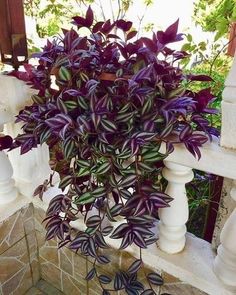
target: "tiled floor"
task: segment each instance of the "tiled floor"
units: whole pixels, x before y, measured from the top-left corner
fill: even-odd
[[[36,285],[37,286],[33,287],[24,294],[26,295],[63,295],[63,293],[52,286],[45,281],[44,280],[40,280]]]
[[[40,280],[36,285],[37,286],[33,287],[24,294],[26,295],[64,295],[63,293],[55,288],[45,281],[44,280]],[[206,294],[190,286],[188,286],[184,284],[169,284],[171,285],[165,287],[162,291],[168,292],[168,294],[177,295],[202,295]]]

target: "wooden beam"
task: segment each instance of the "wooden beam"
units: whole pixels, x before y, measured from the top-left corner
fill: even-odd
[[[26,35],[24,13],[23,0],[0,0],[0,44],[1,56],[2,62],[12,65],[14,68],[18,68],[22,64],[26,62],[28,56]]]

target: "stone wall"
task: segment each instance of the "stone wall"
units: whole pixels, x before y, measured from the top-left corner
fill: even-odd
[[[38,255],[37,242],[34,228],[33,205],[30,205],[25,208],[23,208],[12,216],[0,224],[0,294],[5,295],[20,295],[24,293],[39,280],[40,275],[39,270]]]
[[[5,295],[22,295],[33,286],[41,279],[49,283],[66,295],[102,295],[101,288],[97,280],[93,280],[88,282],[84,279],[87,273],[92,267],[92,262],[66,248],[58,250],[56,241],[45,241],[45,230],[42,222],[45,217],[45,212],[40,208],[36,208],[31,204],[26,208],[24,208],[16,213],[11,217],[0,224],[0,294]],[[134,260],[130,254],[113,249],[110,249],[108,254],[113,263],[100,267],[100,274],[104,274],[111,275],[119,269],[127,269]],[[166,273],[162,273],[165,281],[165,284],[161,291],[176,295],[199,295],[203,293],[171,276]],[[140,273],[140,278],[145,286],[144,273]],[[127,294],[124,292],[113,292],[112,295],[122,295]],[[159,294],[158,286],[155,291]],[[146,272],[151,272],[147,268]]]

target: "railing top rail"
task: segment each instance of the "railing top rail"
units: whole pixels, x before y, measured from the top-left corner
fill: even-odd
[[[196,169],[224,177],[230,178],[232,179],[236,179],[236,150],[228,149],[224,148],[219,145],[219,139],[214,139],[213,141],[205,144],[201,149],[201,156],[200,160],[193,157],[193,155],[188,152],[183,144],[179,144],[175,145],[175,151],[169,155],[165,160]],[[163,146],[160,150],[164,151],[165,147]]]

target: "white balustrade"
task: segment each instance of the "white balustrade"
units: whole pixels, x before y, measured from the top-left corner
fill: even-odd
[[[36,187],[46,179],[47,179],[51,171],[49,165],[49,152],[47,146],[43,145],[31,151],[24,155],[20,155],[19,149],[16,149],[8,153],[10,160],[12,164],[14,173],[13,175],[20,193],[25,196],[31,198]],[[7,107],[12,115],[12,120],[5,125],[5,129],[6,133],[14,137],[21,133],[21,124],[13,122],[16,120],[14,118],[19,112],[22,109],[27,105],[32,104],[31,96],[35,91],[28,86],[23,82],[13,77],[4,75],[0,75],[0,102]]]
[[[17,191],[14,185],[15,184],[13,178],[12,180],[13,170],[11,164],[8,158],[8,157],[4,151],[0,151],[0,205],[9,203],[13,201],[17,198]],[[11,120],[11,116],[9,112],[5,108],[1,107],[0,110],[0,134],[3,129],[3,124],[10,120]]]
[[[232,289],[236,291],[236,207],[235,208],[226,222],[222,230],[220,238],[221,244],[218,248],[216,258],[214,264],[214,269],[216,274],[221,280],[221,281]],[[232,189],[230,194],[234,201],[236,201],[236,181],[234,181],[234,186]]]
[[[225,83],[225,87],[222,96],[223,99],[221,103],[222,122],[221,123],[221,144],[223,147],[236,149],[236,92],[236,57],[234,57],[233,63],[226,80]]]
[[[191,168],[170,162],[164,161],[166,167],[163,170],[163,176],[168,182],[166,193],[174,198],[172,202],[171,200],[170,207],[160,209],[159,212],[160,221],[159,226],[159,237],[158,244],[160,249],[168,253],[172,254],[180,252],[184,249],[186,238],[185,236],[186,232],[186,225],[185,225],[188,220],[189,212],[185,184],[191,181],[193,177],[193,173]]]

